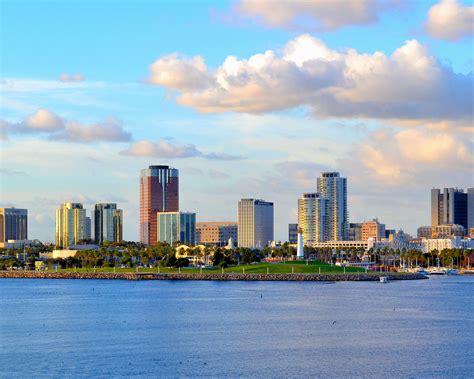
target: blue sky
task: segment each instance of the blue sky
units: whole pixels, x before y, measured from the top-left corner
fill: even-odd
[[[296,221],[296,202],[301,193],[315,190],[316,178],[322,170],[337,170],[348,178],[350,221],[361,221],[377,217],[390,227],[415,232],[417,226],[429,223],[429,191],[432,186],[466,187],[473,185],[472,116],[472,2],[440,1],[395,2],[358,0],[353,12],[348,3],[318,2],[304,9],[294,4],[279,15],[274,3],[246,1],[225,2],[183,1],[1,2],[1,118],[3,134],[1,158],[1,203],[30,209],[30,238],[54,239],[54,208],[62,201],[83,201],[89,210],[95,201],[116,201],[125,211],[125,239],[138,239],[138,171],[150,164],[169,164],[181,170],[181,209],[198,212],[198,221],[235,220],[238,198],[257,197],[275,202],[275,238],[285,240],[287,224]]]

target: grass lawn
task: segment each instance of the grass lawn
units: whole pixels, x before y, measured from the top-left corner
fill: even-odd
[[[276,263],[263,263],[234,266],[223,269],[225,273],[286,273],[315,273],[343,273],[345,268],[338,266],[333,266],[329,264],[318,262],[308,262],[294,261],[296,262]],[[159,273],[177,273],[181,270],[181,273],[200,273],[202,269],[198,268],[175,268],[159,267]],[[201,273],[222,273],[220,268],[203,268]],[[116,268],[115,272],[137,272],[136,268]],[[346,272],[365,272],[364,268],[346,267]],[[158,268],[139,268],[138,272],[158,272]],[[95,272],[114,272],[113,268],[107,268],[96,268]],[[94,272],[93,268],[88,269],[84,268],[78,268],[76,272]],[[74,268],[70,269],[58,269],[58,272],[75,272]]]

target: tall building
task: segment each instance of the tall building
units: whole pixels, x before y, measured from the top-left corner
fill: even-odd
[[[347,195],[347,183],[346,178],[340,177],[339,172],[324,172],[317,180],[317,189],[320,196],[327,199],[328,219],[328,240],[347,240],[348,224]]]
[[[362,223],[349,223],[348,230],[348,238],[346,238],[350,241],[362,241]]]
[[[5,243],[11,240],[28,240],[28,220],[27,209],[7,208],[0,208],[0,247],[3,247]]]
[[[305,193],[298,201],[298,225],[302,232],[303,240],[303,245],[311,245],[312,243],[323,242],[327,241],[329,236],[328,209],[328,200],[320,195],[319,193]]]
[[[73,244],[77,244],[82,240],[86,239],[86,211],[81,203],[62,203],[59,209],[56,209],[56,247],[67,247]]]
[[[85,239],[90,241],[91,239],[92,241],[92,225],[91,218],[87,216],[86,215],[85,222]]]
[[[241,199],[238,204],[238,246],[248,248],[262,248],[268,245],[274,238],[274,214],[273,203],[258,199]]]
[[[122,210],[118,209],[116,203],[99,203],[95,205],[94,216],[94,235],[95,243],[102,244],[106,241],[113,242],[122,242],[122,232],[123,228],[122,224],[123,214]]]
[[[140,177],[140,241],[146,245],[150,245],[157,242],[157,212],[179,212],[179,173],[177,169],[162,165],[153,165],[148,168],[141,170]]]
[[[383,224],[379,223],[378,219],[374,219],[371,221],[367,221],[362,223],[362,241],[366,241],[370,238],[374,238],[374,241],[379,241],[385,238],[385,224]]]
[[[166,242],[172,245],[178,242],[185,244],[196,244],[196,214],[189,212],[157,212],[157,241]]]
[[[431,225],[433,226],[453,224],[461,225],[468,231],[470,227],[474,227],[474,188],[468,188],[466,193],[463,189],[453,188],[444,188],[443,192],[439,189],[431,189]]]
[[[235,244],[237,242],[238,234],[238,222],[196,222],[196,243],[199,244],[221,246],[227,246],[230,237]]]
[[[291,223],[289,224],[288,225],[288,242],[291,244],[297,244],[298,240],[298,224]]]

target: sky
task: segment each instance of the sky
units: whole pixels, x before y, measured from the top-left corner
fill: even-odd
[[[29,209],[29,239],[54,240],[54,211],[62,201],[82,202],[89,213],[96,202],[116,202],[124,211],[124,239],[139,240],[139,170],[154,164],[167,164],[180,170],[180,210],[197,212],[197,221],[236,221],[239,198],[260,198],[274,202],[276,240],[286,240],[288,224],[297,221],[297,199],[305,192],[316,192],[316,178],[324,171],[337,171],[348,180],[349,222],[360,222],[377,217],[390,228],[416,234],[416,227],[430,224],[430,188],[474,186],[473,111],[473,1],[441,1],[365,0],[323,1],[247,0],[227,1],[0,1],[0,147],[0,205]]]

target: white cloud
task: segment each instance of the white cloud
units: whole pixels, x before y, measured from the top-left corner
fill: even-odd
[[[126,155],[138,157],[174,158],[186,158],[199,157],[212,160],[235,160],[244,159],[244,157],[222,153],[210,152],[212,153],[204,153],[198,149],[193,144],[181,145],[173,144],[165,140],[154,141],[142,140],[131,143],[127,149],[121,152],[122,155]]]
[[[45,109],[40,109],[21,122],[17,123],[11,123],[4,120],[0,120],[0,135],[2,139],[7,139],[9,134],[15,134],[20,133],[24,134],[41,133],[45,134],[51,139],[65,140],[72,142],[91,142],[98,141],[121,142],[131,140],[131,134],[123,129],[122,125],[118,120],[110,119],[88,126],[79,122],[70,120],[65,120],[55,114],[55,113]]]
[[[300,106],[308,106],[316,117],[339,118],[359,118],[421,120],[468,119],[472,116],[472,76],[453,73],[451,68],[444,66],[429,53],[425,47],[415,40],[408,41],[389,56],[381,52],[370,54],[359,53],[354,49],[339,51],[329,48],[321,41],[306,34],[288,42],[280,56],[271,50],[240,60],[231,55],[214,71],[207,70],[200,57],[183,60],[174,55],[174,65],[163,64],[162,59],[168,62],[169,56],[159,59],[153,64],[163,68],[159,77],[150,72],[150,82],[179,92],[177,103],[194,108],[201,112],[230,112],[259,113],[284,110]],[[199,75],[188,75],[188,66],[197,61]]]
[[[415,129],[398,129],[394,130],[388,129],[375,132],[365,141],[358,146],[353,154],[357,159],[344,162],[351,166],[352,170],[356,171],[366,178],[372,176],[378,181],[390,186],[411,185],[428,186],[437,181],[441,172],[445,175],[451,171],[461,176],[472,175],[472,170],[474,166],[474,147],[472,138],[467,138],[461,133],[457,133],[435,130],[424,127]],[[362,162],[362,168],[358,164]]]
[[[68,81],[52,80],[29,79],[21,78],[5,78],[0,81],[0,93],[33,93],[53,91],[60,91],[76,89],[104,88],[107,84],[103,82]]]
[[[22,125],[26,131],[30,131],[53,132],[64,128],[64,124],[62,119],[53,113],[45,109],[40,109],[26,118]]]
[[[374,24],[378,19],[379,13],[393,4],[387,1],[365,0],[325,1],[291,0],[241,0],[236,7],[236,11],[243,16],[254,18],[257,20],[270,27],[280,27],[295,30],[318,31],[333,31],[351,25],[361,25]]]
[[[59,80],[59,81],[64,82],[80,82],[85,81],[85,77],[81,74],[76,74],[72,75],[65,73],[64,73],[60,75]]]
[[[455,41],[463,38],[464,37],[471,37],[474,31],[474,5],[465,5],[461,4],[456,0],[441,0],[440,2],[434,5],[429,9],[428,16],[425,26],[427,33],[434,38]]]

